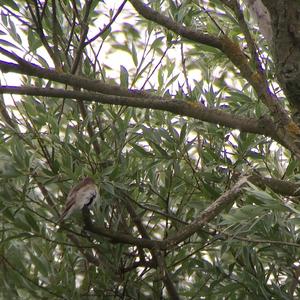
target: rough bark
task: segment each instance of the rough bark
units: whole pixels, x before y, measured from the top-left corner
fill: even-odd
[[[262,0],[270,13],[273,33],[272,48],[277,74],[278,81],[284,91],[293,113],[294,120],[299,124],[300,118],[300,1],[290,0],[282,0],[278,1]]]

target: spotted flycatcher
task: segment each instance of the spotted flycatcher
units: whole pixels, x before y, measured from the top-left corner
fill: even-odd
[[[96,201],[99,197],[99,191],[93,179],[89,177],[86,177],[71,189],[67,197],[67,201],[66,202],[65,207],[58,221],[58,223],[62,222],[62,221],[70,216],[73,212],[77,210],[81,210],[84,206],[91,207]]]

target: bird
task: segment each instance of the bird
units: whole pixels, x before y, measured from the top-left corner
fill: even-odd
[[[66,203],[64,209],[61,214],[57,224],[60,224],[64,220],[70,216],[75,210],[81,210],[85,206],[89,208],[98,200],[99,196],[99,191],[97,186],[94,180],[90,177],[86,177],[72,188],[69,193],[67,197]]]

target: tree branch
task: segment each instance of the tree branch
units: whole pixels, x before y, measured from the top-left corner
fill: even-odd
[[[85,225],[84,229],[93,233],[97,235],[106,237],[107,238],[113,242],[118,243],[130,244],[131,245],[140,246],[144,248],[152,249],[156,248],[157,249],[164,249],[164,242],[157,240],[153,240],[142,238],[135,238],[127,234],[126,234],[119,232],[114,232],[103,227],[98,225],[93,224],[91,220],[90,215],[88,208],[84,207],[82,210],[83,216],[83,220]]]
[[[162,253],[162,252],[157,249],[153,248],[154,249],[150,249],[152,256],[153,257],[160,272],[161,278],[163,281],[169,294],[170,298],[175,300],[180,298],[173,282],[170,274],[166,265],[164,257]],[[140,218],[136,213],[135,210],[130,201],[130,197],[129,197],[124,193],[122,193],[122,200],[134,223],[137,227],[139,232],[144,239],[149,239],[150,241],[150,237]]]
[[[278,124],[276,131],[281,140],[284,141],[285,146],[299,158],[300,158],[300,151],[297,143],[300,143],[299,137],[300,135],[300,128],[292,121],[287,112],[280,103],[275,95],[269,89],[268,83],[260,73],[253,70],[250,65],[246,56],[240,48],[240,46],[232,41],[225,35],[221,36],[220,38],[191,29],[163,15],[149,7],[139,0],[129,0],[139,14],[140,14],[145,18],[165,27],[166,28],[183,37],[195,42],[200,43],[214,47],[222,51],[229,59],[240,71],[241,75],[250,83],[263,102],[268,108],[274,118],[276,124]]]
[[[117,10],[115,14],[111,19],[108,24],[104,26],[104,28],[99,31],[96,35],[84,43],[84,47],[85,46],[91,43],[103,35],[106,31],[110,29],[112,25],[115,21],[119,15],[122,11],[127,1],[128,0],[124,0],[121,4]]]
[[[79,43],[77,48],[76,49],[74,61],[71,69],[71,73],[74,74],[76,73],[77,69],[81,59],[82,59],[82,54],[85,47],[85,40],[87,36],[89,28],[88,23],[88,19],[90,12],[92,2],[93,1],[90,0],[86,1],[85,13],[83,19],[80,23],[81,32],[80,37]]]
[[[223,42],[227,45],[226,50],[233,58],[240,57],[239,63],[239,67],[242,73],[245,72],[244,77],[249,78],[249,82],[253,85],[259,96],[262,96],[266,104],[270,109],[274,116],[275,114],[276,128],[272,122],[267,122],[270,126],[265,127],[266,121],[259,125],[264,127],[264,131],[269,131],[266,135],[271,137],[283,145],[300,158],[300,151],[297,143],[299,143],[300,130],[296,124],[289,118],[286,112],[279,103],[274,95],[270,91],[266,82],[264,81],[259,73],[253,73],[243,53],[238,46],[226,38]],[[57,72],[51,69],[45,69],[30,63],[5,49],[0,46],[0,53],[18,62],[18,64],[0,61],[0,70],[3,72],[12,72],[24,74],[52,80],[76,87],[111,95],[115,95],[129,97],[135,97],[140,96],[148,99],[153,98],[162,100],[165,98],[159,97],[155,97],[151,94],[144,91],[128,89],[125,89],[118,86],[109,85],[104,83],[99,80],[91,80],[84,77],[80,76]],[[229,119],[225,122],[219,124],[226,126],[239,129],[245,131],[238,126],[231,126],[232,122],[235,123],[235,120]],[[198,103],[189,103],[194,106],[194,110],[198,112],[203,110]],[[180,115],[185,115],[184,106],[181,100],[179,111],[184,110]],[[216,114],[210,117],[206,115],[206,119],[219,118]],[[255,131],[245,130],[249,132],[258,133]],[[195,117],[192,111],[190,117]],[[218,123],[218,121],[213,121],[213,123]],[[204,119],[202,121],[208,121]],[[81,98],[76,99],[81,100]],[[155,109],[155,107],[150,107]]]
[[[153,97],[152,95],[146,92],[138,90],[130,90],[120,87],[116,85],[109,85],[104,83],[100,80],[93,80],[86,78],[82,76],[58,72],[52,69],[46,69],[32,63],[30,63],[13,53],[8,51],[2,47],[0,47],[0,53],[4,55],[17,62],[19,64],[16,64],[0,60],[0,70],[5,73],[10,72],[17,73],[25,75],[34,76],[40,78],[47,79],[69,85],[73,87],[83,88],[91,91],[100,92],[111,95],[127,96],[132,97],[132,96]]]
[[[172,20],[149,7],[139,0],[130,0],[131,3],[137,11],[140,14],[145,18],[165,27],[166,28],[183,37],[189,40],[216,48],[223,52],[240,71],[242,75],[254,88],[259,97],[263,97],[263,101],[270,110],[274,116],[278,116],[280,113],[280,120],[282,117],[285,122],[289,118],[286,112],[278,102],[275,96],[270,91],[268,88],[267,82],[258,74],[252,70],[245,54],[241,50],[238,44],[233,42],[225,35],[218,37],[203,33],[198,30],[194,30]]]
[[[130,0],[131,4],[135,8],[137,12],[145,18],[158,24],[172,31],[177,34],[190,40],[195,42],[205,44],[212,47],[222,50],[223,46],[222,42],[219,38],[202,32],[198,30],[191,29],[184,26],[163,15],[149,7],[139,0]]]
[[[81,65],[83,54],[83,53],[85,46],[85,41],[87,37],[88,31],[89,31],[88,20],[90,13],[92,2],[91,0],[87,0],[85,6],[85,12],[82,21],[80,21],[80,25],[81,31],[79,43],[76,49],[74,61],[71,68],[71,74],[81,74]],[[89,135],[92,140],[92,144],[94,148],[95,153],[98,155],[100,154],[100,146],[97,140],[93,138],[95,135],[93,127],[91,122],[87,120],[87,130]],[[78,105],[83,119],[86,120],[87,116],[88,115],[87,110],[82,100],[78,100]],[[75,90],[80,88],[78,88],[74,87]]]
[[[265,184],[276,192],[280,193],[283,195],[291,195],[296,196],[300,195],[299,185],[272,178],[261,177],[257,175],[242,176],[235,185],[216,200],[210,205],[190,224],[186,226],[180,231],[174,235],[162,241],[156,240],[151,240],[143,227],[142,223],[138,220],[133,208],[128,208],[132,215],[135,222],[143,236],[143,238],[135,238],[126,234],[111,231],[99,226],[94,225],[91,221],[89,211],[87,210],[83,210],[84,222],[87,230],[101,236],[104,236],[115,242],[130,244],[150,249],[158,249],[162,250],[169,249],[183,241],[201,229],[221,212],[224,208],[226,206],[232,203],[242,194],[244,186],[246,185],[248,181],[257,184],[261,183]]]
[[[81,241],[74,234],[70,233],[66,234],[70,240],[78,247],[78,249],[87,260],[89,262],[97,266],[100,266],[110,272],[114,271],[113,273],[117,274],[117,270],[116,267],[109,262],[103,255],[100,255],[99,251],[96,251],[100,249],[95,249],[96,246],[94,244],[94,248],[93,250],[97,252],[97,256],[95,256],[91,250],[92,249],[87,249],[81,246]]]
[[[232,203],[242,194],[243,188],[247,183],[249,176],[243,176],[232,188],[227,191],[209,206],[189,225],[185,226],[182,230],[170,237],[164,240],[168,249],[174,246],[188,238],[199,230],[205,225],[218,215],[224,207]]]
[[[261,186],[259,185],[264,185],[268,187],[274,192],[283,196],[291,196],[295,197],[300,196],[300,184],[294,183],[289,181],[272,178],[264,177],[257,175],[254,174],[249,177],[249,181],[256,185]]]
[[[145,98],[138,95],[129,97],[123,96],[124,97],[90,92],[83,92],[59,89],[30,87],[0,86],[0,94],[9,93],[13,94],[37,96],[56,97],[99,102],[99,103],[134,107],[155,109],[170,112],[182,116],[191,117],[200,120],[232,128],[238,129],[244,132],[260,134],[270,137],[280,143],[283,142],[277,137],[275,127],[272,121],[268,118],[257,119],[238,116],[219,109],[208,108],[196,102],[177,100],[164,99],[159,97]],[[77,76],[68,75],[69,81],[73,81],[73,77],[79,77]],[[88,87],[89,83],[83,85]]]
[[[244,18],[244,15],[239,3],[237,0],[231,1],[231,5],[227,5],[232,8],[234,12],[239,23],[241,29],[244,35],[252,57],[252,59],[256,67],[256,71],[260,73],[262,77],[266,80],[266,76],[261,64],[258,53],[256,44],[255,43],[253,39],[248,26]]]

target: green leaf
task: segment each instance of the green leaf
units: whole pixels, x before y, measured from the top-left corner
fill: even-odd
[[[136,67],[138,66],[138,60],[137,53],[134,43],[132,43],[132,48],[131,46],[132,50],[132,54],[131,52],[133,60],[133,61]]]
[[[133,147],[133,149],[143,156],[148,157],[153,157],[153,154],[151,152],[147,151],[142,147],[134,143],[129,144]]]
[[[19,11],[19,4],[16,4],[16,2],[12,0],[1,0],[0,3],[0,5],[6,5],[13,9],[14,10]]]
[[[256,189],[255,190],[248,188],[246,189],[248,193],[249,194],[253,196],[257,199],[265,203],[270,203],[277,202],[277,200],[275,199],[268,193],[267,192]]]
[[[10,47],[17,49],[21,49],[19,47],[12,43],[6,40],[0,39],[0,45],[2,45]]]
[[[128,88],[129,82],[129,75],[127,70],[122,64],[120,67],[120,85],[125,88]]]
[[[187,123],[184,123],[182,127],[181,127],[179,139],[180,144],[184,144],[183,143],[186,137],[187,129]]]
[[[178,74],[174,76],[170,79],[169,80],[165,85],[165,89],[166,88],[172,85],[178,78],[180,74]]]
[[[165,37],[161,36],[161,37],[156,38],[151,45],[151,48],[156,49],[161,49],[162,45],[162,42]]]
[[[37,35],[36,32],[31,29],[28,29],[28,41],[29,47],[32,52],[35,52],[38,48],[42,46],[42,43],[40,39]]]
[[[27,222],[30,226],[35,232],[40,232],[39,227],[36,221],[33,216],[29,213],[25,213],[25,218]]]
[[[34,253],[29,250],[28,252],[32,261],[33,266],[44,276],[47,278],[49,273],[48,265],[44,258],[42,256],[40,257]]]
[[[110,35],[112,31],[111,27],[110,27],[106,30],[105,31],[101,36],[101,37],[103,41]]]
[[[113,185],[109,182],[104,182],[102,186],[103,189],[111,195],[115,195],[115,189]]]
[[[170,158],[169,155],[160,145],[153,141],[149,140],[148,139],[149,144],[157,154],[159,154],[164,158],[168,159]]]

